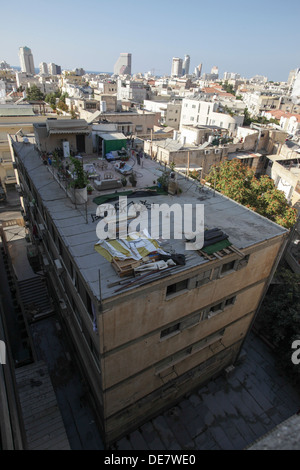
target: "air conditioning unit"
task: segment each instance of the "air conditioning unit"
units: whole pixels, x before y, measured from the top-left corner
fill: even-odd
[[[215,149],[215,154],[219,154],[221,150],[219,149]]]
[[[205,150],[204,153],[206,155],[210,154],[210,150]]]
[[[63,272],[63,267],[59,259],[55,259],[54,262],[57,272],[60,274]]]

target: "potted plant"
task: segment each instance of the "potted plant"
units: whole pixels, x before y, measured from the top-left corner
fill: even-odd
[[[134,172],[132,172],[129,177],[129,180],[133,187],[136,187],[137,181],[136,176]]]
[[[87,194],[90,195],[92,194],[94,188],[90,185],[88,185],[87,188]]]
[[[87,202],[87,189],[88,179],[85,171],[84,171],[82,162],[78,159],[74,157],[69,157],[70,161],[72,165],[71,171],[72,175],[72,180],[69,185],[72,191],[69,191],[69,195],[74,203],[81,204]]]
[[[168,187],[168,176],[166,172],[164,172],[157,180],[157,184],[159,188],[161,188],[166,191]]]
[[[121,182],[124,188],[127,184],[127,180],[125,175],[122,175],[121,180]]]

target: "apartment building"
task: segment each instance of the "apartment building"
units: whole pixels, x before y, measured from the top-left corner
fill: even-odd
[[[117,101],[130,101],[138,103],[142,103],[145,99],[149,98],[150,91],[150,87],[148,85],[144,85],[143,83],[131,80],[125,80],[117,79]]]
[[[243,125],[244,118],[243,114],[231,112],[232,113],[220,112],[220,104],[216,101],[204,100],[200,98],[184,98],[182,102],[180,129],[184,125],[202,125],[217,126],[223,129],[226,129],[230,135],[235,135],[238,127]]]
[[[102,123],[105,119],[105,122],[114,123],[118,124],[118,131],[126,135],[130,135],[131,134],[139,136],[150,136],[151,132],[156,125],[157,127],[159,120],[159,115],[160,114],[143,110],[138,109],[134,111],[118,112],[106,112],[99,114],[95,113],[95,119],[89,119],[89,122],[98,123],[96,122]]]
[[[265,93],[257,91],[253,93],[245,93],[243,97],[243,101],[246,105],[251,116],[259,116],[262,111],[273,110],[278,109],[280,105],[280,95],[275,95],[271,93]]]
[[[178,130],[180,125],[181,105],[181,101],[174,101],[176,100],[170,101],[148,100],[144,100],[143,105],[144,105],[144,109],[151,112],[160,113],[161,118],[160,119],[160,124],[168,127],[172,127],[176,130]]]
[[[96,206],[91,197],[84,210],[74,206],[51,168],[42,164],[40,156],[33,145],[17,142],[12,138],[10,142],[22,193],[22,203],[32,231],[33,226],[39,233],[38,247],[56,306],[60,310],[63,324],[73,345],[95,403],[106,446],[174,404],[188,392],[202,384],[236,362],[242,346],[286,243],[287,230],[208,188],[200,199],[204,207],[204,225],[208,236],[214,237],[215,228],[225,236],[226,244],[217,247],[211,242],[200,250],[186,250],[186,240],[169,237],[158,238],[156,249],[174,255],[175,265],[170,269],[139,277],[123,278],[117,259],[104,256],[98,243],[95,218]],[[182,191],[180,196],[155,194],[146,198],[148,203],[167,204],[199,204],[199,195],[191,179],[180,180]],[[148,171],[152,182],[154,172],[159,173],[160,166],[148,159],[144,177]],[[142,196],[138,195],[130,200],[139,204]],[[185,232],[187,240],[192,237]]]

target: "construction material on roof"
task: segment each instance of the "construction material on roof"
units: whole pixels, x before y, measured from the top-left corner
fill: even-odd
[[[95,246],[95,250],[109,261],[116,260],[125,260],[132,259],[137,261],[145,257],[151,253],[156,252],[166,254],[160,247],[158,242],[150,237],[145,230],[142,232],[136,232],[132,233],[125,239],[115,239],[99,240]]]

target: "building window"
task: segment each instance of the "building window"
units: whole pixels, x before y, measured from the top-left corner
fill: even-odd
[[[209,308],[203,316],[203,320],[208,319],[222,312],[228,307],[234,304],[236,299],[236,296],[233,296],[229,298],[210,307]]]
[[[188,279],[185,279],[185,280],[172,284],[168,286],[167,287],[166,295],[167,297],[173,295],[173,294],[177,294],[188,289]]]
[[[228,273],[229,272],[233,271],[235,267],[235,260],[232,261],[227,263],[226,263],[222,265],[220,274],[221,276]]]
[[[176,324],[165,329],[161,331],[160,338],[164,338],[167,337],[172,336],[178,332],[180,331],[180,323],[176,323]]]

